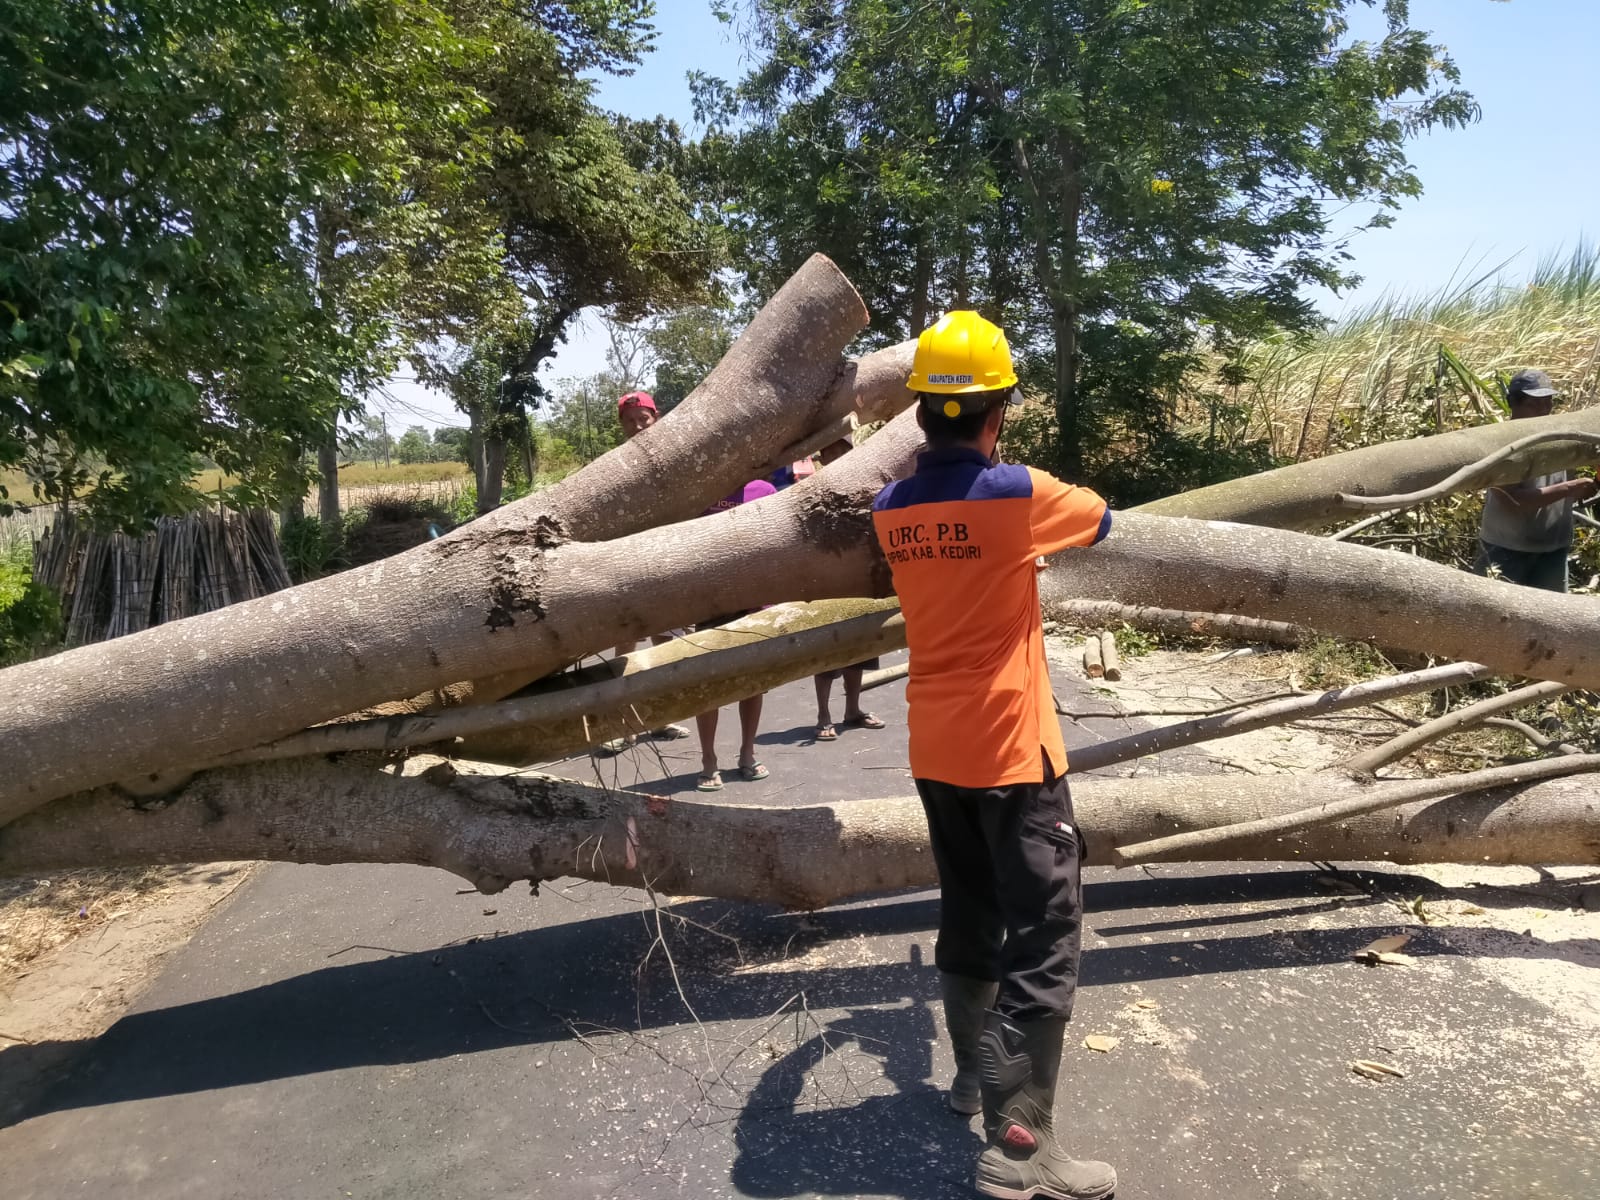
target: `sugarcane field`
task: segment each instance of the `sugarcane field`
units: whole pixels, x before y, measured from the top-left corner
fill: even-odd
[[[0,1188],[7,1196],[854,1200],[1406,1200],[1600,1196],[1600,252],[1588,238],[1600,168],[1571,154],[1599,97],[1600,12],[1578,2],[1001,0],[973,7],[884,0],[640,0],[45,3],[7,0],[0,210]]]

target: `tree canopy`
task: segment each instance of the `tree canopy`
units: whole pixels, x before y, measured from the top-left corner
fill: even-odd
[[[457,343],[494,346],[497,408],[516,414],[537,391],[532,376],[578,310],[596,304],[629,318],[708,295],[718,248],[672,173],[683,135],[668,122],[628,122],[597,110],[586,71],[628,71],[651,41],[649,0],[359,0],[289,9],[255,0],[133,0],[128,4],[0,0],[0,56],[7,78],[0,114],[0,322],[0,468],[22,468],[33,485],[20,495],[0,494],[0,505],[79,496],[95,515],[129,525],[194,504],[193,463],[202,454],[239,479],[238,499],[254,503],[293,499],[304,490],[304,458],[404,356],[428,364]]]
[[[1227,365],[1243,342],[1274,329],[1305,331],[1317,321],[1304,285],[1342,286],[1351,280],[1334,210],[1359,202],[1377,206],[1371,225],[1421,186],[1402,149],[1417,131],[1471,121],[1476,111],[1444,49],[1410,25],[1406,0],[1382,3],[1383,37],[1371,42],[1350,37],[1348,16],[1376,0],[1021,0],[926,4],[907,0],[754,0],[756,66],[737,84],[700,77],[696,99],[712,130],[699,156],[699,181],[716,203],[755,290],[762,294],[814,249],[831,254],[866,290],[878,337],[905,337],[941,309],[974,305],[1010,330],[1027,385],[1054,398],[1053,466],[1115,477],[1109,466],[1171,452],[1173,400],[1205,355]],[[1137,481],[1122,478],[1121,498],[1136,498]]]

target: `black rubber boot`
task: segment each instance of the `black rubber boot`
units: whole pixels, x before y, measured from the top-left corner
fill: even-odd
[[[992,1011],[986,1014],[980,1039],[983,1113],[988,1145],[979,1158],[975,1186],[980,1193],[1005,1200],[1032,1200],[1037,1196],[1057,1200],[1101,1200],[1115,1192],[1117,1173],[1105,1162],[1072,1160],[1058,1144],[1053,1125],[1053,1108],[1066,1024],[1064,1017],[1017,1022]]]
[[[948,1094],[949,1107],[958,1114],[969,1116],[981,1112],[980,1064],[979,1041],[986,1011],[994,1004],[998,989],[998,983],[941,972],[944,1012],[956,1067],[956,1072]]]

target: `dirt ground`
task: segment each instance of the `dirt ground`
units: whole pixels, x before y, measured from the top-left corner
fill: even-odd
[[[128,1010],[165,959],[249,876],[253,863],[222,863],[196,867],[166,867],[60,873],[49,878],[0,879],[0,1044],[65,1044],[98,1036]],[[9,1099],[29,1095],[33,1078],[13,1078],[0,1058],[0,1116]],[[31,1076],[43,1075],[56,1064],[34,1059],[27,1068]]]

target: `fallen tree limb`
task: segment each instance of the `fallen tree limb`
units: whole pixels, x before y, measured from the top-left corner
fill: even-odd
[[[1403,758],[1422,746],[1454,733],[1475,727],[1489,717],[1564,693],[1570,689],[1558,682],[1546,681],[1488,698],[1420,724],[1388,741],[1357,754],[1342,764],[1341,769],[1358,774],[1373,774],[1384,766]]]
[[[1389,699],[1468,683],[1495,675],[1493,669],[1477,663],[1456,663],[1338,688],[1311,695],[1286,698],[1238,710],[1204,716],[1196,720],[1144,730],[1128,736],[1075,749],[1069,757],[1072,772],[1084,772],[1185,745],[1214,740],[1303,718],[1359,707]]]
[[[1580,747],[1549,737],[1534,727],[1514,718],[1490,717],[1481,722],[1485,727],[1504,728],[1517,733],[1537,749],[1566,754],[1580,754],[1584,752]]]
[[[1148,631],[1175,636],[1210,638],[1288,646],[1298,645],[1317,638],[1315,631],[1281,622],[1268,621],[1232,614],[1197,612],[1070,597],[1051,592],[1042,596],[1044,614],[1049,618],[1084,629],[1092,629],[1121,624]]]
[[[1438,778],[1367,784],[1368,794],[1348,797],[1285,813],[1145,841],[1116,848],[1112,859],[1118,866],[1132,866],[1154,861],[1221,855],[1233,841],[1283,835],[1416,802],[1502,787],[1516,787],[1539,781],[1600,770],[1600,755],[1571,755]]]
[[[1552,443],[1581,445],[1589,448],[1591,460],[1600,445],[1600,435],[1580,433],[1569,430],[1537,432],[1500,448],[1432,485],[1418,490],[1390,495],[1370,496],[1340,492],[1337,498],[1341,504],[1354,509],[1402,511],[1455,492],[1478,488],[1487,480],[1497,476],[1502,465],[1537,447]]]
[[[159,802],[136,801],[116,787],[64,798],[0,829],[0,876],[84,867],[220,861],[405,862],[447,869],[489,892],[519,881],[572,876],[634,886],[647,881],[660,893],[726,897],[805,908],[936,882],[920,802],[911,797],[784,809],[658,798],[525,774],[492,774],[486,768],[418,756],[400,777],[354,761],[296,760],[202,773]],[[1228,860],[1600,864],[1600,805],[1592,781],[1579,777],[1437,799],[1285,834],[1237,839],[1225,850]],[[1089,864],[1109,864],[1116,845],[1363,796],[1387,795],[1394,783],[1360,785],[1341,775],[1080,780],[1074,787],[1075,813],[1087,839]]]
[[[320,726],[226,756],[211,767],[322,754],[397,750],[465,739],[467,756],[517,763],[556,758],[630,733],[634,734],[760,693],[795,678],[845,666],[904,645],[903,621],[894,602],[840,600],[779,606],[590,668],[551,677],[540,691],[495,703],[422,714]]]
[[[1600,407],[1545,417],[1497,423],[1349,451],[1172,496],[1139,507],[1138,511],[1154,515],[1228,521],[1300,530],[1318,529],[1344,518],[1365,515],[1365,510],[1341,502],[1340,493],[1361,496],[1413,491],[1431,485],[1515,441],[1539,433],[1569,431],[1588,436],[1600,435]],[[1513,483],[1535,475],[1581,466],[1595,458],[1591,446],[1572,440],[1539,444],[1497,464],[1476,486]]]
[[[1595,688],[1600,680],[1600,600],[1521,587],[1460,572],[1411,556],[1259,527],[1157,517],[1127,511],[1115,518],[1111,537],[1091,550],[1058,554],[1038,577],[1044,599],[1110,599],[1167,608],[1187,606],[1309,626],[1328,633],[1454,660],[1483,662],[1498,674],[1561,681],[1575,687]]]

